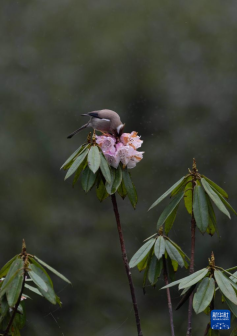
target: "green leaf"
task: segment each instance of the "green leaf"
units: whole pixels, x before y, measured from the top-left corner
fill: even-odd
[[[73,185],[74,187],[79,178],[81,174],[81,173],[85,167],[86,159],[86,157],[77,169],[74,176],[73,183]]]
[[[65,168],[65,166],[67,166],[75,157],[80,151],[82,148],[82,146],[80,146],[66,161],[61,167],[60,169]]]
[[[178,269],[178,265],[179,266],[178,262],[174,260],[171,260],[172,266],[175,273]]]
[[[56,304],[56,294],[55,294],[52,281],[45,269],[38,263],[36,261],[34,258],[29,258],[30,262],[31,262],[30,266],[30,270],[32,270],[28,272],[29,275],[37,286],[42,295],[50,302],[53,304]]]
[[[214,278],[209,278],[205,277],[200,283],[197,289],[197,291],[194,295],[193,304],[193,308],[196,313],[197,314],[198,314],[205,310],[207,306],[211,303],[214,294],[215,288],[215,283],[213,279]]]
[[[122,170],[123,181],[125,188],[127,192],[128,197],[134,209],[136,208],[137,200],[138,200],[137,195],[136,189],[135,188],[133,184],[129,173],[127,169],[128,168],[126,168]]]
[[[81,180],[83,189],[86,193],[89,192],[94,185],[94,182],[95,184],[97,174],[95,174],[90,170],[88,166],[83,170],[82,174],[82,178]]]
[[[129,265],[131,269],[132,268],[135,267],[138,263],[144,259],[144,258],[149,252],[153,246],[155,242],[156,239],[153,238],[144,244],[134,255],[130,261]]]
[[[0,297],[4,295],[8,287],[21,271],[22,274],[22,259],[18,257],[18,258],[15,259],[11,265],[9,270],[2,284],[0,293]]]
[[[194,198],[193,207],[194,215],[196,222],[197,226],[202,233],[204,233],[208,227],[209,219],[208,205],[206,199],[206,197],[204,189],[200,186],[196,185],[194,189]]]
[[[148,211],[155,207],[156,206],[164,199],[178,186],[182,183],[185,178],[185,176],[183,177],[178,181],[169,189],[161,196],[154,202],[148,210]]]
[[[187,177],[185,177],[181,183],[170,193],[170,197],[172,197],[176,195],[176,194],[182,190],[184,190],[186,182],[187,182]]]
[[[31,271],[28,272],[29,275],[33,281],[37,286],[40,290],[42,290],[46,292],[48,291],[48,288],[46,284],[43,279],[40,279],[42,278],[38,276],[38,274],[33,271],[31,267]]]
[[[179,245],[178,245],[168,237],[166,237],[166,241],[167,239],[171,244],[175,246],[176,248],[180,253],[184,260],[186,258],[189,262],[190,260],[190,259],[180,247]]]
[[[153,254],[151,260],[148,273],[148,278],[151,284],[154,286],[160,276],[162,268],[163,268],[163,264],[162,259],[158,260],[155,255],[156,254]]]
[[[90,149],[87,149],[84,151],[78,156],[69,169],[65,177],[65,180],[71,176],[78,168],[84,160],[88,154],[89,150]]]
[[[181,192],[174,196],[174,197],[169,204],[164,210],[160,216],[158,220],[157,227],[157,229],[161,227],[163,225],[170,215],[174,210],[180,202],[182,199],[184,195],[184,193],[182,190]]]
[[[70,284],[72,283],[67,279],[67,278],[52,267],[40,259],[38,257],[34,256],[34,260],[35,258],[39,263],[45,267],[53,273],[64,281]],[[44,271],[45,273],[45,270]]]
[[[127,191],[125,187],[124,181],[122,178],[122,181],[118,189],[117,190],[118,194],[123,198],[121,199],[125,199],[125,198],[127,195]]]
[[[216,229],[212,222],[210,216],[209,219],[208,226],[206,231],[209,235],[213,236],[216,231]]]
[[[221,211],[230,218],[231,218],[229,213],[225,206],[222,202],[220,198],[217,194],[211,187],[208,183],[203,177],[201,180],[203,186],[205,190],[209,196],[219,209]]]
[[[1,324],[3,320],[6,315],[9,311],[9,306],[7,300],[6,295],[3,295],[2,299],[1,297],[0,305],[1,309],[0,310],[0,322]]]
[[[182,257],[179,252],[176,248],[176,247],[171,244],[168,240],[165,240],[165,247],[167,252],[171,259],[171,260],[175,260],[182,268],[184,266],[184,262]]]
[[[122,171],[120,165],[119,165],[117,169],[111,167],[111,184],[108,184],[108,182],[106,182],[106,189],[109,195],[111,195],[115,193],[120,185],[122,181]]]
[[[205,176],[203,174],[202,176],[215,190],[223,196],[223,197],[228,198],[228,196],[227,192],[211,180]]]
[[[209,227],[210,225],[209,231],[210,229],[213,233],[214,229],[211,227],[214,226],[215,230],[215,231],[219,237],[220,237],[216,222],[216,218],[214,210],[212,204],[211,200],[208,195],[206,195],[206,199],[208,204],[209,220]],[[207,228],[207,232],[210,234],[208,231],[208,230]]]
[[[175,286],[176,285],[180,284],[180,283],[182,279],[174,281],[173,282],[161,288],[162,289],[164,289]]]
[[[165,232],[167,236],[172,227],[176,217],[178,208],[179,206],[179,204],[178,204],[171,214],[170,214],[165,223]]]
[[[88,166],[93,173],[95,174],[99,168],[100,167],[101,159],[100,153],[98,147],[95,145],[94,145],[90,148],[88,156]]]
[[[7,274],[10,268],[10,267],[15,260],[18,256],[17,254],[16,256],[15,256],[4,265],[0,271],[0,278],[5,277]]]
[[[16,303],[20,295],[22,288],[23,283],[24,267],[24,263],[23,259],[18,259],[16,264],[15,265],[15,272],[19,270],[19,269],[22,271],[17,272],[17,273],[13,280],[7,288],[6,291],[7,300],[10,307],[13,307]]]
[[[140,272],[146,268],[147,266],[147,264],[149,253],[137,264],[137,267]]]
[[[184,203],[187,210],[189,214],[192,214],[193,200],[192,201],[193,195],[192,190],[188,190],[191,188],[192,188],[192,176],[188,177],[188,178],[186,182],[187,184],[186,185],[184,191]],[[187,183],[188,181],[190,182],[188,183]]]
[[[154,252],[158,260],[162,257],[165,252],[165,241],[163,237],[161,236],[159,236],[156,241],[154,249]]]
[[[103,181],[102,178],[101,178],[99,182],[99,184],[96,188],[96,191],[97,197],[99,200],[101,202],[109,196],[109,194],[108,194]]]
[[[235,215],[237,215],[237,213],[233,208],[223,196],[217,191],[216,191],[213,189],[218,195],[219,196],[221,200],[228,209],[234,212]]]
[[[209,271],[207,268],[204,268],[182,279],[179,286],[179,289],[184,289],[182,288],[190,287],[204,278]]]
[[[222,272],[218,270],[215,270],[214,273],[215,279],[222,293],[231,301],[235,304],[237,305],[237,299],[236,294],[229,279],[228,278],[224,276]]]
[[[39,288],[36,288],[25,283],[25,288],[26,288],[35,293],[41,296],[43,296],[39,290],[37,289]]]
[[[224,296],[225,301],[227,304],[229,308],[236,317],[237,317],[237,305],[236,305],[226,297]]]
[[[152,255],[152,250],[150,250],[149,254],[148,252],[147,266],[144,273],[143,280],[143,285],[142,285],[144,293],[145,293],[146,282],[148,275],[148,273],[150,266]]]
[[[100,168],[103,175],[105,179],[108,184],[111,184],[112,179],[111,178],[111,174],[109,166],[107,161],[102,152],[100,152],[101,161],[100,162]]]

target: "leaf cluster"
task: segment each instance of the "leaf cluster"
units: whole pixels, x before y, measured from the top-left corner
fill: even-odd
[[[161,234],[156,234],[148,238],[145,243],[134,255],[130,261],[129,266],[132,268],[136,266],[140,272],[141,271],[145,270],[144,274],[143,285],[143,289],[146,285],[147,278],[152,286],[154,286],[158,280],[161,274],[163,268],[164,258],[168,261],[169,276],[173,281],[174,275],[178,268],[178,266],[188,268],[188,263],[189,259],[179,246],[173,242],[170,238]]]
[[[168,288],[177,285],[179,286],[179,289],[183,289],[182,296],[182,303],[196,290],[193,300],[193,308],[197,315],[202,312],[209,313],[211,303],[215,296],[217,290],[220,290],[222,297],[222,301],[226,303],[235,316],[237,317],[237,273],[231,274],[228,270],[224,270],[223,268],[213,265],[209,265],[209,266],[198,271],[186,277],[179,280],[173,282],[168,285],[164,286],[162,289]]]
[[[61,168],[68,171],[65,177],[65,180],[74,174],[73,186],[75,185],[81,175],[81,184],[83,189],[87,194],[95,185],[97,197],[101,202],[109,196],[114,194],[117,192],[124,200],[127,195],[133,207],[135,208],[137,203],[137,193],[127,168],[120,163],[117,169],[114,168],[109,165],[103,153],[98,145],[94,142],[88,144],[84,144],[77,149],[66,161]]]
[[[163,225],[165,225],[165,233],[168,234],[172,227],[175,220],[178,208],[181,201],[183,199],[186,208],[189,214],[193,214],[198,228],[202,233],[206,232],[211,235],[218,231],[216,223],[216,218],[213,203],[223,213],[230,218],[230,214],[228,210],[230,210],[237,215],[236,211],[232,207],[228,202],[228,194],[222,188],[205,176],[200,174],[193,170],[189,175],[184,176],[169,189],[152,204],[149,210],[156,206],[170,194],[171,199],[170,203],[165,208],[158,219],[157,228],[159,228]]]
[[[70,284],[70,281],[64,276],[41,260],[37,257],[25,252],[14,257],[4,265],[0,271],[0,277],[2,280],[0,283],[0,329],[5,331],[12,318],[16,308],[17,310],[10,329],[10,334],[16,336],[20,335],[20,330],[24,327],[26,319],[25,304],[22,300],[30,297],[22,292],[24,290],[28,290],[46,298],[50,302],[53,304],[58,304],[61,306],[60,298],[55,294],[53,283],[45,268],[46,268],[55,274],[63,280]],[[32,286],[28,284],[32,282]]]

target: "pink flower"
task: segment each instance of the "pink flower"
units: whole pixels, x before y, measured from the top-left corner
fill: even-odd
[[[98,143],[104,153],[110,152],[113,153],[115,152],[115,145],[116,141],[114,137],[104,136],[97,136],[96,142]]]
[[[112,136],[97,136],[96,139],[97,144],[99,145],[108,162],[112,167],[117,168],[120,162],[129,169],[134,168],[139,161],[143,158],[143,152],[139,152],[135,149],[140,148],[143,142],[137,134],[137,132],[130,133],[123,133],[119,140]]]
[[[110,153],[112,152],[107,152],[103,154],[105,155],[105,157],[107,160],[109,164],[110,165],[115,168],[117,169],[118,166],[120,162],[120,157],[118,153],[119,152]]]
[[[134,132],[134,130],[131,134],[129,133],[123,133],[120,138],[120,141],[125,145],[129,145],[135,149],[140,148],[143,142],[140,138],[141,137],[137,136],[137,132]]]

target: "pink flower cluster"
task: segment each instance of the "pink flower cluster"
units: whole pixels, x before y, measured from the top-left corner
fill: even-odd
[[[123,133],[118,141],[116,141],[116,138],[112,136],[97,136],[96,141],[102,150],[108,162],[112,167],[117,168],[120,162],[129,169],[134,168],[139,161],[143,158],[143,153],[145,152],[140,152],[135,149],[140,148],[143,142],[137,134],[137,132],[130,133]]]

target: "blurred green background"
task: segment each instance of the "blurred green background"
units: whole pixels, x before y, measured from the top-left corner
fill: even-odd
[[[73,189],[71,180],[64,182],[64,173],[58,169],[66,159],[86,138],[87,130],[69,140],[65,137],[86,121],[79,115],[95,109],[109,108],[119,113],[128,133],[137,130],[144,141],[142,148],[145,152],[144,158],[131,173],[139,195],[137,210],[133,210],[128,200],[118,200],[129,259],[141,245],[143,240],[155,232],[157,219],[165,204],[148,213],[147,209],[153,201],[191,168],[193,156],[197,159],[199,170],[229,191],[230,203],[237,209],[237,159],[236,146],[237,100],[236,96],[237,74],[237,20],[237,1],[162,1],[56,0],[0,0],[0,138],[1,142],[0,187],[0,265],[20,251],[22,238],[26,239],[28,251],[39,256],[71,279],[73,288],[54,277],[56,290],[63,303],[63,309],[54,307],[39,297],[27,302],[28,316],[23,335],[74,336],[124,336],[137,335],[127,281],[121,256],[116,226],[110,198],[100,205],[94,191],[85,195],[79,184]],[[221,238],[197,234],[195,268],[204,267],[213,249],[219,266],[229,267],[237,264],[236,249],[237,219],[230,221],[218,211],[218,222]],[[144,336],[170,335],[169,322],[165,291],[158,291],[164,282],[159,281],[156,289],[148,287],[145,297],[141,290],[142,276],[136,269],[133,274],[143,327]],[[186,253],[190,254],[190,219],[184,208],[180,207],[176,224],[171,233],[171,238],[181,245]],[[187,304],[173,315],[177,336],[186,334]],[[209,317],[201,314],[194,317],[193,335],[202,335]],[[174,306],[179,300],[179,292],[174,288],[172,294]],[[188,271],[178,271],[177,278],[185,275]]]

